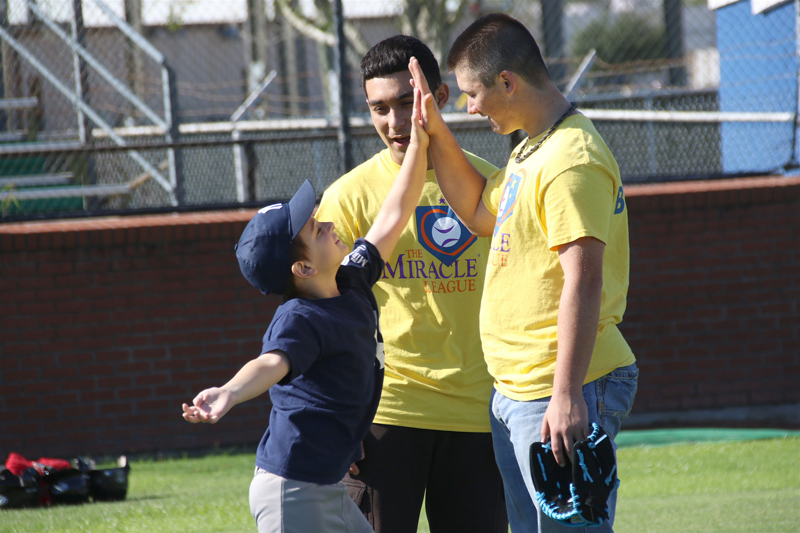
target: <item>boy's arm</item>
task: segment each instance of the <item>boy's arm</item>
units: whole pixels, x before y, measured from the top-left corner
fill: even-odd
[[[409,65],[415,87],[421,91],[422,99],[421,109],[426,133],[430,136],[430,152],[438,184],[449,204],[464,224],[474,233],[480,236],[492,235],[496,218],[486,207],[481,199],[487,180],[467,159],[445,122],[429,88],[427,81],[416,59],[412,59]]]
[[[426,152],[428,144],[428,137],[421,124],[420,101],[419,89],[414,89],[413,123],[410,142],[400,170],[374,222],[364,238],[376,247],[384,261],[389,259],[412,213],[419,201],[425,181],[427,170],[427,163]]]
[[[204,390],[195,397],[191,406],[183,404],[183,418],[192,423],[215,423],[227,413],[232,407],[262,394],[286,376],[292,367],[287,355],[279,350],[272,352],[265,353],[244,365],[231,380],[221,387],[216,387]]]

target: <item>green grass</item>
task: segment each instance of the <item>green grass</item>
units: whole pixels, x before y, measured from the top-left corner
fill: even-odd
[[[616,533],[672,533],[797,532],[800,521],[800,437],[779,439],[621,448],[618,460],[621,482]],[[0,533],[56,532],[115,532],[138,533],[170,532],[213,533],[255,531],[248,505],[248,490],[253,468],[253,454],[211,456],[199,459],[132,462],[128,497],[124,502],[98,503],[37,509],[0,511]],[[423,513],[418,532],[428,532],[428,526]]]
[[[668,446],[623,448],[619,451],[618,461],[621,483],[615,528],[616,533],[635,532],[639,533],[746,532],[798,532],[800,525],[800,437],[739,442],[687,444]]]

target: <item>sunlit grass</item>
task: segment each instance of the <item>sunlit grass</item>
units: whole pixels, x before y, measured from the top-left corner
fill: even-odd
[[[618,460],[621,482],[615,530],[620,533],[760,532],[797,532],[800,517],[800,438],[779,439],[738,442],[689,444],[656,447],[624,448],[619,451]]]
[[[797,532],[800,521],[800,437],[767,440],[622,448],[618,455],[621,484],[615,530],[619,533],[674,533]],[[248,491],[254,464],[254,454],[208,456],[204,458],[155,461],[132,461],[128,497],[125,501],[21,510],[0,511],[0,533],[76,532],[187,533],[254,532],[256,527],[249,512]],[[418,532],[429,532],[423,512]]]

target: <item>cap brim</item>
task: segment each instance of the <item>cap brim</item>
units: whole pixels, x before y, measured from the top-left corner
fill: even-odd
[[[297,236],[312,215],[316,204],[316,195],[313,186],[309,180],[305,180],[297,192],[287,204],[289,208],[292,238]]]

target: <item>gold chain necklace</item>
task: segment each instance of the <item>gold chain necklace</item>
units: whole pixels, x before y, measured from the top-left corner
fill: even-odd
[[[553,125],[547,132],[527,153],[523,154],[523,152],[527,147],[530,137],[527,138],[525,144],[520,149],[515,158],[515,162],[519,164],[526,160],[529,156],[533,154],[567,117],[571,112],[577,108],[577,103],[572,101],[570,106],[567,110]]]

